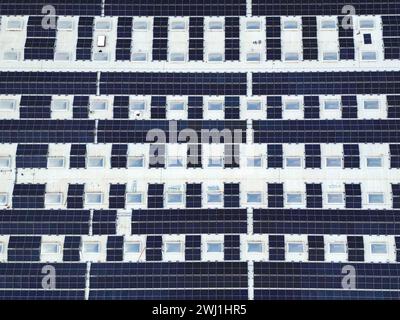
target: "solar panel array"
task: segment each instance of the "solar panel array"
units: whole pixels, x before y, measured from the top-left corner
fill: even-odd
[[[54,1],[45,7],[41,1],[1,1],[0,7],[0,299],[94,299],[271,300],[280,299],[400,299],[400,241],[400,4],[396,1],[327,1],[215,0],[211,1],[143,0]]]

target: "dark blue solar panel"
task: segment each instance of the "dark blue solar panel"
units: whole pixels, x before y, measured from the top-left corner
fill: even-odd
[[[323,204],[322,191],[322,184],[313,184],[307,183],[306,186],[306,204],[307,208],[322,208]]]
[[[347,264],[339,263],[301,263],[279,262],[254,262],[254,284],[255,288],[281,288],[304,289],[308,288],[323,289],[342,289],[342,281],[343,277],[342,268]],[[399,290],[400,282],[398,278],[399,268],[399,264],[368,264],[360,263],[352,265],[356,269],[357,279],[357,289],[394,290]]]
[[[360,168],[360,156],[359,147],[357,144],[353,144],[347,145],[349,144],[345,144],[343,145],[344,163],[344,168]]]
[[[111,235],[116,234],[117,215],[117,211],[115,210],[94,210],[93,214],[92,229],[93,234],[98,235]]]
[[[107,261],[122,261],[123,259],[123,246],[124,238],[121,236],[109,236],[107,242]]]
[[[111,167],[114,168],[126,168],[127,166],[127,157],[128,145],[124,144],[113,144],[112,146],[111,159]]]
[[[245,209],[165,209],[163,210],[133,210],[132,215],[132,234],[190,234],[197,233],[208,234],[247,233],[247,213]]]
[[[94,19],[93,17],[79,17],[78,34],[78,38],[76,50],[76,60],[91,60],[92,50],[93,33]]]
[[[369,290],[367,291],[347,290],[312,290],[290,289],[281,290],[277,289],[270,290],[266,289],[254,289],[254,299],[257,300],[369,300],[398,300],[400,297],[400,291]]]
[[[84,188],[84,184],[69,184],[68,188],[67,199],[67,208],[70,209],[76,209],[83,208]]]
[[[282,51],[281,50],[281,34],[280,17],[266,17],[266,56],[267,60],[281,60]]]
[[[229,183],[225,183],[224,186],[224,207],[227,208],[239,208],[240,206],[240,198],[239,200],[240,194],[240,189],[239,191],[240,186],[239,184]]]
[[[101,16],[101,0],[73,0],[69,1],[61,0],[52,0],[51,5],[55,8],[57,15],[63,16],[64,15],[70,15],[83,16],[87,15],[94,16],[94,15]],[[42,10],[44,6],[44,3],[40,1],[34,0],[27,1],[27,0],[5,0],[0,3],[0,13],[3,15],[30,15],[43,16]]]
[[[109,201],[109,208],[112,209],[116,209],[121,208],[119,209],[125,208],[125,201],[126,185],[122,184],[111,184],[110,186]]]
[[[203,61],[204,55],[204,17],[193,17],[193,16],[189,18],[189,61]]]
[[[302,26],[303,48],[303,60],[318,60],[318,50],[317,27],[317,21],[316,17],[302,17]]]
[[[345,204],[346,208],[360,208],[362,207],[361,186],[360,184],[345,184]]]
[[[196,261],[201,260],[201,235],[186,235],[185,242],[185,261]]]
[[[172,262],[169,263],[93,263],[91,267],[90,280],[91,286],[91,290],[108,289],[140,289],[144,288],[151,289],[169,289],[222,288],[228,289],[239,288],[247,288],[247,262],[192,262],[176,263]]]
[[[238,61],[240,58],[240,41],[239,37],[240,31],[240,22],[239,17],[226,17],[225,20],[225,61]]]
[[[132,95],[162,95],[166,94],[171,95],[246,95],[246,86],[247,82],[245,73],[150,73],[118,73],[102,72],[100,82],[100,94],[119,95],[129,94]],[[0,94],[1,92],[1,81],[0,83]]]
[[[306,144],[305,147],[305,168],[321,168],[321,148],[319,144]]]
[[[390,71],[384,72],[315,72],[303,73],[299,72],[283,73],[253,73],[253,95],[323,95],[334,94],[338,95],[355,94],[393,94],[397,93],[400,82],[400,76],[399,72]]]
[[[208,289],[194,290],[196,289],[178,290],[175,289],[171,290],[123,290],[118,289],[114,290],[91,290],[89,294],[89,300],[128,300],[134,300],[248,300],[248,289]]]
[[[19,144],[17,148],[16,161],[16,168],[46,168],[47,166],[48,145],[25,145]]]
[[[8,245],[8,251],[7,255],[8,255],[7,261],[12,262],[30,262],[39,261],[40,259],[41,237],[39,236],[25,237],[27,236],[11,236]]]
[[[400,32],[399,34],[400,26],[400,20],[398,16],[382,16],[383,36],[384,47],[385,55],[385,59],[400,59]]]
[[[152,129],[159,129],[164,131],[166,136],[166,142],[170,142],[170,138],[175,136],[178,137],[178,133],[185,129],[190,129],[194,130],[202,137],[201,133],[203,129],[207,129],[211,130],[216,129],[220,131],[226,129],[236,133],[241,133],[241,137],[243,144],[246,140],[246,121],[239,120],[235,121],[211,120],[179,120],[175,122],[177,124],[175,132],[175,126],[170,126],[171,122],[166,120],[99,120],[97,130],[98,143],[150,143],[148,136],[147,138],[148,132]],[[217,143],[218,141],[223,142],[223,135],[220,137],[209,137],[209,141],[206,141],[207,136],[203,137],[205,141],[201,143]],[[0,123],[0,135],[1,133],[1,121]]]
[[[203,117],[203,97],[190,96],[189,98],[188,96],[188,119],[202,119]]]
[[[4,210],[0,212],[0,234],[21,235],[47,235],[51,234],[56,235],[89,234],[89,224],[90,212],[85,210]]]
[[[114,99],[113,118],[116,119],[128,119],[129,117],[129,96],[115,96]]]
[[[0,120],[0,143],[89,143],[94,142],[95,126],[95,121],[83,120],[4,120]]]
[[[153,38],[152,57],[153,61],[166,61],[168,57],[167,58],[168,52],[168,18],[164,17],[154,17],[153,26]]]
[[[393,143],[400,142],[400,130],[399,132],[400,123],[396,120],[296,120],[253,120],[254,138],[254,143]]]
[[[129,61],[131,58],[132,35],[132,29],[133,21],[132,17],[119,17],[118,20],[117,34],[116,53],[116,61]]]
[[[0,72],[0,94],[31,94],[36,95],[41,94],[45,95],[80,94],[91,94],[95,95],[97,91],[96,86],[97,77],[96,73],[88,72]]]
[[[287,0],[283,1],[277,0],[268,1],[262,0],[252,0],[252,14],[256,16],[272,15],[283,16],[308,16],[331,15],[336,16],[342,14],[343,7],[350,4],[345,0],[336,0],[322,3],[316,0],[310,0],[306,2],[301,2],[294,0]],[[382,14],[386,15],[395,14],[400,14],[400,8],[397,3],[390,0],[385,0],[377,2],[372,0],[355,0],[350,3],[355,9],[356,15],[377,15]]]
[[[246,15],[246,0],[222,0],[213,1],[209,0],[206,1],[192,0],[189,4],[178,0],[140,0],[133,3],[131,1],[123,0],[107,0],[105,3],[105,15],[122,16],[231,16]]]
[[[254,232],[262,234],[331,234],[369,235],[367,234],[395,235],[399,233],[400,227],[400,221],[396,210],[349,210],[327,209],[254,209]]]
[[[76,262],[80,261],[80,250],[81,238],[78,236],[66,236],[64,241],[63,252],[63,261],[66,262]]]
[[[22,96],[20,104],[20,119],[30,119],[39,118],[37,119],[46,118],[51,118],[51,112],[50,108],[52,96]]]
[[[202,185],[200,184],[186,184],[186,199],[185,203],[187,208],[201,208],[202,206]]]
[[[37,209],[44,208],[45,186],[44,184],[15,184],[13,192],[12,203],[13,208],[18,209]]]
[[[269,144],[267,147],[267,164],[268,168],[283,168],[283,146],[281,145],[275,145]]]
[[[56,40],[56,30],[53,28],[49,28],[47,29],[43,28],[43,17],[32,16],[28,18],[27,32],[27,36],[25,44],[24,56],[25,60],[52,60],[54,57],[55,46]],[[56,23],[57,21],[57,17],[55,17]]]

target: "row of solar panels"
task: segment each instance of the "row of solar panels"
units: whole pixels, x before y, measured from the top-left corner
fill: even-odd
[[[321,234],[360,235],[364,234],[385,235],[398,235],[400,231],[399,215],[397,210],[311,209],[294,209],[272,208],[270,209],[254,209],[253,217],[254,223],[253,228],[255,233],[280,234]],[[160,209],[134,209],[127,223],[131,228],[131,233],[136,235],[159,234],[221,234],[246,233],[248,230],[246,209]],[[1,210],[0,223],[0,234],[7,235],[88,235],[90,230],[95,235],[116,235],[118,226],[117,210],[94,210],[92,219],[90,218],[91,210],[37,210],[28,209],[24,210]]]
[[[99,80],[97,80],[97,73],[89,72],[0,72],[0,94],[67,95],[172,95],[223,95],[243,96],[247,94],[247,73],[158,73],[154,72],[142,73],[101,72]],[[329,95],[386,94],[390,95],[397,94],[400,83],[400,73],[396,71],[371,71],[367,72],[326,72],[252,73],[252,95]],[[99,84],[99,93],[96,89]]]
[[[260,262],[254,263],[254,289],[248,289],[249,282],[246,263],[228,262],[191,262],[187,263],[167,263],[161,264],[153,263],[116,263],[110,264],[92,263],[88,272],[86,264],[53,264],[56,271],[55,289],[43,289],[42,285],[44,264],[2,264],[0,268],[0,281],[2,288],[0,295],[2,299],[108,299],[228,299],[232,300],[236,299],[245,300],[249,298],[249,292],[254,292],[254,299],[366,299],[388,299],[399,300],[399,264],[369,264],[357,263],[350,266],[356,277],[353,288],[342,284],[348,269],[344,263],[304,263]],[[88,282],[85,281],[88,274]]]
[[[196,133],[198,139],[203,139],[202,143],[211,143],[213,136],[211,130],[216,129],[218,135],[214,134],[214,142],[223,142],[223,129],[229,130],[231,135],[236,132],[240,143],[246,143],[246,121],[223,121],[181,120],[174,122],[177,126],[171,129],[169,126],[171,122],[166,120],[99,120],[96,128],[96,120],[0,120],[0,143],[71,143],[75,144],[84,143],[132,143],[149,143],[149,130],[157,129],[163,132],[162,136],[157,136],[161,139],[165,139],[166,143],[170,143],[178,133],[188,129],[193,129]],[[313,120],[269,120],[253,121],[254,143],[272,143],[277,144],[290,143],[400,143],[400,121],[395,119],[387,120]]]
[[[70,1],[67,3],[62,0],[53,0],[52,3],[58,15],[79,15],[84,16],[101,15],[103,9],[105,15],[130,16],[149,16],[154,15],[177,16],[187,15],[196,16],[229,16],[246,15],[246,0],[227,0],[205,1],[195,0],[188,3],[184,3],[178,0],[141,0],[134,3],[126,0],[109,0],[103,1],[99,0],[89,1]],[[252,0],[250,10],[253,15],[337,15],[343,14],[343,7],[349,4],[344,0],[333,1],[322,3],[314,0],[303,3],[293,0],[283,2],[278,0],[271,1],[259,0]],[[386,0],[377,2],[372,0],[353,0],[351,4],[358,14],[400,14],[400,9],[397,2]],[[18,15],[22,14],[31,15],[42,15],[43,2],[35,0],[26,1],[20,0],[11,1],[7,0],[1,3],[0,8],[0,13],[6,15]]]

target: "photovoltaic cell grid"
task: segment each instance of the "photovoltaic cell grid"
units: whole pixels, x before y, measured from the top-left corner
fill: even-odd
[[[305,181],[305,209],[286,208],[285,195],[290,181],[264,181],[267,206],[250,210],[243,203],[242,184],[223,181],[222,208],[212,209],[203,207],[205,184],[190,181],[185,184],[185,208],[171,209],[164,204],[168,186],[157,182],[147,184],[147,209],[126,209],[127,184],[117,181],[107,181],[107,210],[86,209],[86,183],[68,183],[64,209],[48,209],[46,203],[46,183],[13,184],[10,207],[0,211],[0,235],[9,235],[6,263],[0,263],[0,299],[249,299],[249,273],[254,273],[254,299],[399,299],[398,263],[364,263],[368,248],[363,239],[364,235],[395,236],[396,262],[400,261],[400,241],[396,209],[400,208],[400,184],[391,185],[392,210],[363,209],[363,183],[344,183],[344,209],[325,209],[323,182]],[[389,71],[291,72],[265,71],[248,74],[243,69],[218,72],[195,70],[188,72],[140,72],[98,71],[0,72],[0,95],[21,95],[18,119],[0,119],[0,144],[15,144],[15,168],[19,170],[46,170],[52,143],[70,145],[67,170],[87,170],[88,143],[111,145],[111,168],[127,170],[130,143],[146,144],[146,133],[152,129],[162,129],[171,134],[167,100],[171,95],[188,97],[188,120],[178,120],[175,134],[188,128],[200,133],[202,129],[242,129],[242,143],[264,144],[267,170],[285,170],[285,144],[304,144],[305,169],[321,169],[323,164],[322,144],[342,144],[343,169],[360,169],[362,165],[362,143],[388,144],[391,169],[400,168],[399,125],[399,71]],[[225,16],[225,61],[240,61],[240,17],[246,16],[246,1],[193,1],[186,3],[174,0],[106,1],[52,1],[58,16],[71,15],[79,17],[76,59],[80,61],[92,60],[95,16],[118,16],[116,60],[128,62],[131,58],[132,24],[136,16],[154,16],[152,61],[168,61],[168,16],[189,16],[189,61],[204,61],[205,16]],[[265,18],[266,60],[282,60],[281,16],[301,16],[304,61],[318,60],[317,16],[332,15],[342,22],[344,1],[309,2],[251,0],[251,15]],[[24,50],[25,60],[53,60],[56,40],[55,31],[41,29],[42,2],[18,1],[0,3],[0,15],[29,15]],[[358,15],[382,15],[384,54],[386,60],[399,59],[398,31],[400,6],[395,1],[352,1]],[[333,234],[347,237],[348,263],[356,268],[357,289],[341,290],[343,263],[325,263],[325,237]],[[63,236],[62,262],[50,263],[57,271],[57,289],[43,290],[42,238],[49,235]],[[125,262],[124,238],[117,229],[120,209],[130,216],[129,235],[146,237],[145,262]],[[253,272],[242,254],[241,235],[261,233],[268,242],[268,261],[255,262]],[[387,119],[359,119],[357,95],[385,94],[388,104]],[[105,262],[82,263],[82,236],[90,235],[107,237]],[[294,234],[308,235],[308,262],[291,262],[285,255],[287,251],[285,237]],[[202,237],[216,233],[223,238],[222,262],[202,261]],[[113,96],[113,119],[91,119],[89,95]],[[263,98],[266,104],[265,119],[249,121],[241,114],[242,100],[249,94]],[[163,237],[171,234],[184,235],[184,262],[164,262],[165,247]],[[131,120],[129,111],[130,96],[151,95],[151,120]],[[52,99],[59,95],[73,95],[73,111],[71,120],[52,120]],[[339,27],[338,33],[340,60],[355,60],[354,32]],[[304,119],[288,120],[284,117],[284,96],[304,96]],[[340,95],[341,119],[321,120],[322,97],[326,95]],[[224,120],[204,120],[206,96],[223,96]],[[151,144],[150,150],[155,149],[165,156],[168,145]],[[223,171],[243,167],[237,163],[223,163]],[[200,152],[200,165],[187,164],[187,168],[202,168],[205,160]],[[148,165],[153,170],[164,170],[166,165]],[[226,144],[224,150],[226,155],[232,147]]]
[[[102,0],[75,0],[71,1],[61,0],[52,0],[51,5],[55,8],[58,15],[66,15],[89,16],[101,16],[101,8]],[[34,0],[28,0],[24,1],[20,0],[13,1],[5,0],[0,5],[0,15],[19,15],[42,16],[43,14],[42,10],[44,5],[42,1]]]

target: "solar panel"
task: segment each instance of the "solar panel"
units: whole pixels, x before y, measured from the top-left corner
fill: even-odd
[[[107,243],[107,261],[122,261],[123,259],[123,244],[124,240],[122,236],[112,236],[114,237],[109,237]]]
[[[96,73],[82,72],[84,73],[76,72],[0,72],[0,94],[12,94],[47,95],[78,94],[96,94]]]
[[[76,54],[76,60],[91,60],[92,52],[93,31],[94,21],[94,17],[79,17],[78,36]]]
[[[398,221],[395,210],[372,210],[340,209],[277,209],[272,205],[267,209],[254,209],[254,232],[262,234],[337,234],[347,235],[380,234],[394,235],[398,233]]]
[[[117,215],[117,210],[96,210],[93,212],[92,225],[92,230],[93,234],[100,235],[115,235],[117,228],[117,221],[116,223]],[[112,196],[110,192],[110,202],[115,202],[110,205],[110,208],[115,207],[116,199],[111,198],[119,198],[115,194],[115,190],[113,190],[114,195]],[[124,197],[125,199],[125,192]]]
[[[394,71],[380,72],[366,72],[314,72],[302,73],[298,72],[284,73],[253,73],[253,95],[325,95],[378,94],[394,94],[399,81],[399,73]],[[390,78],[390,81],[385,80]]]
[[[360,208],[362,207],[361,202],[362,202],[361,193],[361,185],[359,184],[345,184],[346,206],[346,208]]]
[[[257,143],[397,143],[399,139],[396,132],[398,125],[397,120],[357,120],[351,120],[353,121],[341,120],[261,120],[253,121],[254,133],[254,141]]]
[[[305,144],[305,167],[308,168],[321,168],[321,148],[319,144]]]
[[[216,74],[208,73],[118,73],[102,72],[100,80],[100,93],[108,95],[122,95],[126,94],[135,95],[161,95],[165,94],[172,95],[246,95],[246,74],[242,73],[220,73]],[[166,60],[166,50],[158,60]]]
[[[245,233],[247,229],[247,222],[246,211],[238,208],[220,209],[161,209],[157,206],[158,210],[149,209],[133,210],[132,215],[132,234],[179,234],[208,233],[212,234],[239,233]],[[160,197],[152,196],[151,201],[156,204]],[[148,201],[149,208],[153,208]]]
[[[232,61],[239,60],[240,55],[239,34],[239,17],[226,17],[225,20],[225,60]]]
[[[99,291],[108,291],[110,296],[119,296],[124,290],[133,289],[142,289],[146,288],[150,290],[147,295],[147,298],[154,299],[160,295],[160,290],[166,292],[161,296],[172,298],[176,296],[176,291],[180,291],[183,296],[191,296],[194,290],[202,289],[206,291],[206,295],[211,294],[207,292],[220,288],[221,293],[217,295],[221,297],[225,295],[239,295],[238,289],[245,289],[247,286],[247,270],[246,263],[241,262],[225,262],[221,263],[217,262],[187,262],[185,263],[165,263],[162,265],[158,263],[132,263],[128,264],[116,263],[103,264],[105,263],[92,264],[90,277],[91,277],[92,288],[90,294],[97,297]]]
[[[20,104],[20,119],[41,119],[46,118],[51,119],[51,112],[50,108],[51,104],[51,96],[22,96]]]
[[[153,61],[166,61],[167,59],[168,52],[167,46],[168,48],[168,18],[162,17],[154,17],[153,38],[153,50],[152,55]]]
[[[344,168],[358,168],[360,167],[359,150],[359,146],[355,144],[356,145],[351,145],[345,144],[343,145],[344,159]]]
[[[67,208],[72,209],[76,209],[83,208],[84,187],[84,185],[82,184],[71,184],[68,186],[67,201]]]
[[[27,37],[26,39],[24,56],[26,60],[53,60],[54,56],[55,45],[56,39],[56,33],[54,29],[44,29],[42,26],[43,17],[30,16],[28,21],[27,32]]]
[[[281,47],[281,31],[280,24],[281,26],[280,17],[266,17],[266,46],[267,44],[266,52],[266,56],[267,60],[281,60],[281,54],[282,56]]]
[[[293,16],[297,15],[301,16],[332,15],[340,15],[344,6],[349,4],[344,0],[339,0],[331,1],[322,5],[317,0],[309,1],[307,3],[290,0],[284,2],[278,1],[272,1],[266,2],[262,0],[254,0],[252,3],[252,14],[258,16],[268,15],[287,16]],[[355,12],[359,15],[382,15],[399,14],[399,9],[392,1],[386,0],[378,3],[372,0],[357,0],[352,2],[352,6],[354,6]]]
[[[48,145],[27,145],[19,144],[17,148],[16,159],[16,168],[47,168],[47,163]]]
[[[304,60],[318,60],[318,50],[317,27],[317,21],[316,17],[302,17],[302,25],[303,47],[303,56]]]
[[[116,46],[116,61],[128,61],[131,59],[132,31],[133,22],[132,18],[128,17],[119,17],[118,22],[117,37],[118,35]]]
[[[347,17],[340,16],[339,18],[338,16],[339,28],[339,45],[340,49],[339,51],[341,60],[354,60],[355,56],[354,33],[354,29],[345,27],[346,25],[344,22]]]
[[[399,30],[400,20],[398,16],[382,16],[383,34],[383,38],[385,55],[385,59],[400,59],[400,52],[399,47],[400,39],[398,31]]]
[[[204,57],[204,17],[195,17],[191,16],[189,20],[189,61],[203,61]]]
[[[111,186],[110,184],[109,201],[109,207],[112,209],[123,208],[125,207],[125,203],[126,185],[120,184],[112,184]]]
[[[358,275],[358,281],[357,289],[350,290],[341,288],[342,270],[345,264],[339,263],[332,264],[322,263],[299,263],[277,262],[256,262],[254,266],[255,274],[254,284],[255,288],[255,299],[326,299],[388,299],[398,297],[397,282],[398,265],[394,264],[371,264],[359,263],[354,265],[355,271]],[[389,281],[383,281],[383,276]],[[382,290],[387,288],[387,292]]]
[[[31,262],[40,261],[40,252],[41,238],[38,236],[27,237],[25,236],[11,236],[9,241],[8,248],[8,261],[13,262]]]
[[[80,1],[74,0],[67,3],[63,0],[56,0],[51,2],[58,15],[72,15],[83,16],[88,15],[90,16],[95,15],[101,15],[101,0],[88,0]],[[27,2],[21,0],[11,1],[3,1],[0,5],[0,12],[4,15],[31,15],[42,16],[43,3],[39,1],[30,1],[27,5]]]
[[[115,0],[75,1],[55,0],[47,6],[39,1],[4,0],[0,4],[1,23],[0,86],[0,300],[108,300],[113,299],[160,300],[337,300],[399,300],[400,224],[400,93],[400,27],[400,3],[387,0],[322,1],[206,0]],[[56,286],[49,288],[41,280],[55,267]],[[356,272],[356,285],[343,283],[347,270]]]
[[[283,168],[283,149],[282,145],[280,145],[268,144],[267,149],[267,164],[268,168]]]
[[[18,209],[34,209],[32,208],[39,209],[44,208],[44,204],[45,184],[15,184],[14,187],[12,200],[13,208]]]
[[[143,0],[133,4],[129,1],[123,0],[105,1],[105,15],[126,16],[226,16],[230,16],[245,15],[246,11],[246,3],[244,0],[236,1],[231,0],[227,1],[193,1],[189,4],[184,4],[180,1],[174,0],[163,0],[159,1],[151,0]]]
[[[306,200],[306,204],[307,208],[322,208],[323,203],[322,192],[322,185],[320,184],[306,184],[306,196],[307,194]]]
[[[26,210],[1,210],[0,225],[0,231],[2,234],[19,235],[47,235],[51,234],[56,235],[75,235],[88,234],[89,230],[89,226],[90,212],[87,210],[35,210],[30,209]]]
[[[129,117],[129,96],[116,96],[114,97],[114,101],[113,118],[116,119],[128,119]]]

